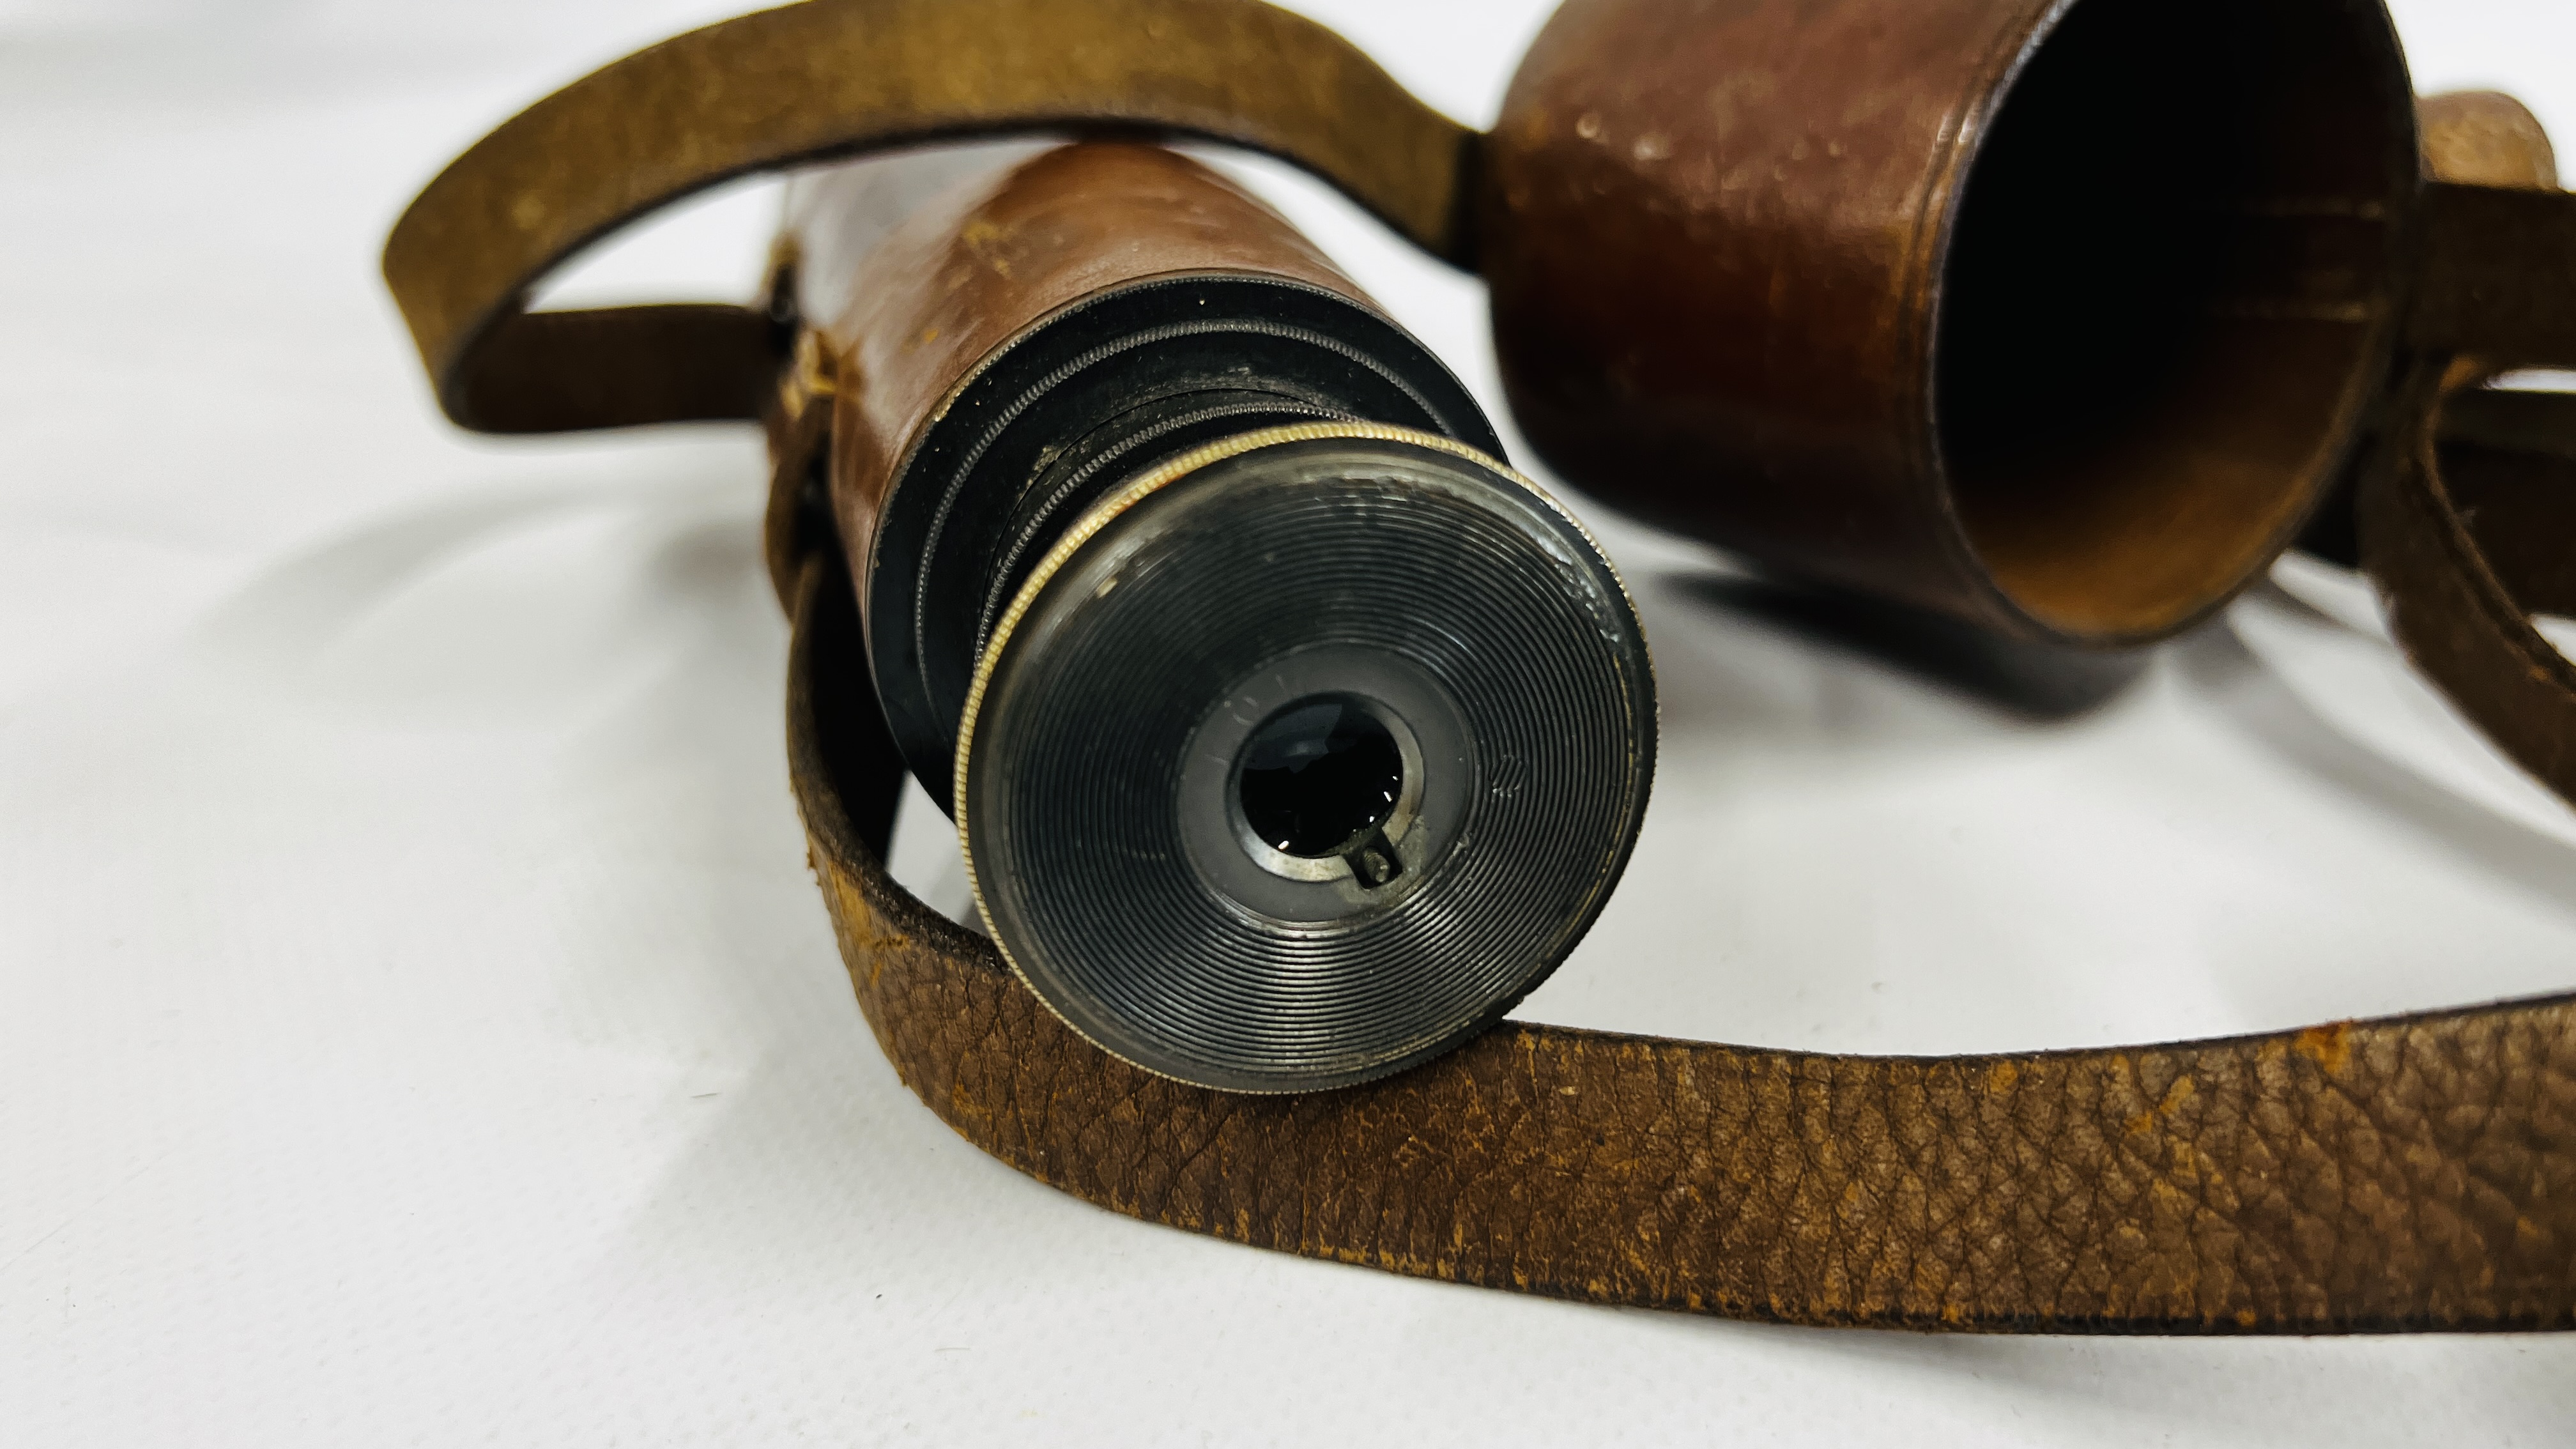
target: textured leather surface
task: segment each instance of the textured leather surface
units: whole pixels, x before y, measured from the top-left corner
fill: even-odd
[[[2576,359],[2576,193],[2520,187],[2489,187],[2435,181],[2427,187],[2423,209],[2423,239],[2409,340],[2420,350],[2472,354],[2492,368],[2564,365]]]
[[[2559,183],[2554,147],[2541,123],[2518,99],[2498,91],[2467,91],[2425,96],[2417,104],[2427,174],[2439,180],[2484,186],[2557,190]]]
[[[853,212],[834,210],[818,196],[785,235],[799,273],[826,275],[852,293],[838,314],[809,316],[836,373],[867,379],[867,385],[840,393],[833,425],[833,512],[855,572],[870,555],[877,517],[919,430],[993,351],[1056,310],[1104,289],[1148,276],[1230,272],[1292,278],[1366,302],[1352,282],[1272,208],[1204,166],[1164,147],[1094,142],[1059,148],[929,201],[883,236],[856,244],[846,235]]]
[[[814,0],[710,26],[640,52],[577,81],[500,126],[434,178],[399,221],[387,244],[383,269],[451,419],[482,431],[558,431],[660,420],[758,416],[739,376],[692,360],[736,355],[760,316],[741,308],[621,309],[561,314],[534,330],[522,319],[526,291],[560,260],[639,215],[737,175],[921,141],[1015,130],[1152,131],[1201,135],[1269,152],[1306,167],[1433,253],[1463,260],[1468,240],[1456,210],[1475,134],[1415,100],[1347,40],[1308,20],[1251,0]]]
[[[1038,1180],[1125,1214],[1220,1238],[1416,1276],[1578,1299],[1800,1323],[1994,1331],[2291,1332],[2576,1328],[2576,998],[2172,1047],[1932,1060],[1825,1056],[1507,1024],[1433,1064],[1363,1087],[1304,1097],[1229,1096],[1153,1077],[1092,1048],[1012,980],[989,944],[935,914],[888,879],[880,863],[901,775],[863,681],[847,590],[820,560],[803,575],[790,687],[790,767],[834,925],[865,1015],[906,1083],[963,1137]]]
[[[2401,59],[2379,7],[2292,0],[2070,6],[2029,0],[1563,0],[1514,73],[1481,165],[1479,260],[1491,292],[1497,357],[1515,421],[1555,474],[1596,500],[1786,573],[1934,609],[2002,633],[2096,647],[2163,638],[2215,610],[2271,562],[2335,478],[2387,380],[2406,273],[2405,219],[2417,187],[2413,117]],[[2259,80],[2260,101],[2207,66],[2220,52]]]
[[[2358,518],[2363,563],[2389,602],[2391,627],[2412,660],[2508,756],[2563,797],[2576,801],[2576,666],[2536,630],[2533,613],[2567,611],[2576,598],[2567,561],[2576,554],[2576,474],[2553,430],[2568,417],[2565,398],[2469,394],[2471,432],[2490,446],[2439,442],[2446,399],[2459,395],[2456,356],[2477,358],[2475,372],[2576,363],[2576,193],[2436,184],[2428,192],[2424,269],[2411,327],[2422,356],[2391,407],[2392,433],[2361,487]],[[2492,447],[2517,435],[2526,451]]]
[[[2457,444],[2437,447],[2430,422],[2422,416],[2390,445],[2390,459],[2364,482],[2358,513],[2363,562],[2388,601],[2391,627],[2410,658],[2506,755],[2564,798],[2576,800],[2576,667],[2536,629],[2532,613],[2568,613],[2576,600],[2570,565],[2576,554],[2576,464],[2563,457]],[[2429,398],[2438,386],[2428,367],[2418,395]]]

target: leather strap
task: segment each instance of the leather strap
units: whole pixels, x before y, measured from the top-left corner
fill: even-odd
[[[1276,155],[1314,172],[1430,253],[1467,265],[1469,232],[1459,210],[1476,134],[1416,100],[1354,46],[1323,26],[1253,0],[814,0],[713,25],[626,57],[540,101],[484,138],[436,177],[399,219],[386,247],[383,270],[451,420],[482,432],[552,432],[653,422],[758,418],[784,347],[769,317],[750,309],[713,305],[528,314],[528,291],[561,260],[641,215],[736,176],[932,140],[1025,130],[1138,130],[1209,137]]]
[[[2576,802],[2576,667],[2536,629],[2533,613],[2576,614],[2576,398],[2547,394],[2448,392],[2455,357],[2475,356],[2479,371],[2576,362],[2576,193],[2434,184],[2426,195],[2421,273],[2409,334],[2420,355],[2399,385],[2389,416],[2396,422],[2360,490],[2358,519],[2363,564],[2388,602],[2392,629],[2410,658],[2501,750],[2563,798]]]
[[[1123,1214],[1221,1238],[1417,1276],[1575,1299],[1809,1324],[2010,1331],[2295,1333],[2576,1328],[2576,997],[2177,1046],[1941,1060],[1827,1056],[1507,1024],[1429,1066],[1358,1088],[1301,1097],[1236,1097],[1156,1078],[1098,1051],[1051,1015],[1010,976],[989,943],[938,916],[891,881],[881,864],[903,775],[865,682],[848,583],[817,553],[798,579],[788,707],[791,774],[840,946],[866,1016],[906,1084],[966,1139],[1038,1180]]]
[[[2391,628],[2411,659],[2500,750],[2564,798],[2576,799],[2576,667],[2536,629],[2531,614],[2576,615],[2576,463],[2565,457],[2456,444],[2437,448],[2429,427],[2418,426],[2392,445],[2393,458],[2360,492],[2358,525],[2365,566],[2389,603]]]
[[[2443,406],[2439,424],[2441,443],[2576,461],[2576,393],[2475,390],[2452,394]],[[2544,612],[2569,613],[2568,609],[2534,606]]]
[[[2420,238],[2409,341],[2422,351],[2474,355],[2494,371],[2576,362],[2576,194],[2555,189],[2505,188],[2436,181],[2427,183],[2419,209]]]

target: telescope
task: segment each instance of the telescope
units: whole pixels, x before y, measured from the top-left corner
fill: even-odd
[[[1088,142],[966,177],[882,233],[864,165],[795,182],[769,307],[804,339],[778,415],[780,469],[798,478],[787,526],[834,540],[864,626],[868,666],[891,735],[913,775],[953,812],[982,918],[1020,979],[1091,1041],[1155,1072],[1243,1092],[1330,1088],[1405,1067],[1489,1025],[1565,958],[1608,896],[1642,821],[1655,745],[1652,668],[1620,579],[1580,525],[1538,486],[1502,465],[1493,429],[1455,377],[1270,209],[1196,161],[1149,145]]]

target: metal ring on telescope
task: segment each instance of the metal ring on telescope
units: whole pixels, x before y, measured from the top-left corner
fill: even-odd
[[[1432,435],[1364,423],[1272,428],[1205,447],[1137,478],[1091,509],[1033,571],[981,652],[958,738],[955,808],[980,911],[1010,965],[1045,1003],[1096,1044],[1150,1071],[1230,1091],[1279,1092],[1346,1086],[1434,1056],[1496,1020],[1570,953],[1618,880],[1644,812],[1656,740],[1651,665],[1625,588],[1589,536],[1537,486],[1469,447]],[[1303,708],[1421,778],[1384,781],[1387,809],[1354,817],[1350,840],[1298,847],[1349,861],[1344,871],[1280,872],[1240,830],[1245,749],[1266,722]]]

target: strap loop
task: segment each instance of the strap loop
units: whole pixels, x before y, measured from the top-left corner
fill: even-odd
[[[1014,130],[1143,130],[1210,137],[1272,154],[1312,171],[1424,249],[1465,266],[1472,250],[1462,205],[1476,134],[1419,102],[1350,43],[1318,24],[1253,0],[811,0],[688,33],[604,67],[507,121],[434,178],[394,227],[383,268],[451,420],[482,432],[538,432],[758,415],[780,356],[766,319],[741,307],[635,308],[531,316],[522,309],[535,282],[578,249],[650,211],[736,176],[922,142]]]
[[[2395,413],[2401,423],[2362,485],[2358,509],[2362,562],[2389,606],[2391,627],[2410,659],[2505,754],[2564,799],[2576,801],[2576,666],[2536,629],[2533,612],[2576,610],[2576,463],[2542,454],[2438,443],[2445,356],[2419,361]],[[2467,504],[2445,476],[2445,464],[2458,466],[2468,487]],[[2541,409],[2525,409],[2533,422],[2549,420]]]
[[[2437,182],[2428,183],[2421,202],[2419,267],[2409,331],[2412,344],[2422,351],[2471,355],[2495,370],[2576,362],[2576,193]]]
[[[2411,340],[2419,355],[2392,395],[2391,429],[2361,486],[2357,512],[2363,564],[2388,603],[2393,631],[2410,658],[2496,746],[2563,799],[2576,803],[2576,667],[2533,625],[2532,613],[2576,609],[2576,426],[2576,398],[2458,389],[2461,378],[2527,366],[2576,364],[2576,192],[2436,183],[2427,187]],[[2444,477],[2449,464],[2462,468],[2465,495]]]

